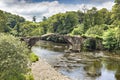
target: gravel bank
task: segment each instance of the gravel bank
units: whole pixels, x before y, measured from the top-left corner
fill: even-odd
[[[39,61],[37,61],[37,62],[32,64],[31,69],[32,67],[32,72],[35,80],[70,80],[70,79],[64,76],[58,72],[53,68],[44,60],[39,59]]]

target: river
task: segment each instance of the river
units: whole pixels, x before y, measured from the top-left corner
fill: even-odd
[[[120,80],[120,60],[116,59],[117,58],[112,58],[108,56],[105,55],[106,53],[102,51],[89,52],[73,53],[65,53],[65,50],[67,50],[67,46],[69,45],[65,44],[56,43],[45,41],[39,41],[32,49],[32,51],[36,54],[41,58],[47,61],[50,65],[62,74],[69,77],[72,80]],[[109,54],[108,52],[107,54]]]

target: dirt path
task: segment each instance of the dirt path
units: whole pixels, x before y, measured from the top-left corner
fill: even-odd
[[[35,63],[33,63],[31,67],[32,67],[32,72],[35,80],[71,80],[69,79],[68,78],[64,76],[59,73],[46,62],[46,61],[39,59],[40,60]]]

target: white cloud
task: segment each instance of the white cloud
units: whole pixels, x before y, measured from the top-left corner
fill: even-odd
[[[24,17],[28,20],[32,20],[32,17],[35,16],[36,16],[38,21],[40,21],[44,15],[45,16],[48,17],[52,15],[60,12],[73,11],[82,10],[82,8],[84,4],[79,4],[75,5],[71,4],[61,4],[57,1],[50,2],[46,2],[32,3],[28,3],[24,0],[22,0],[19,2],[16,0],[0,0],[0,9],[5,11],[10,12],[14,14],[16,14]],[[110,2],[106,2],[100,5],[86,4],[87,8],[89,8],[89,9],[95,6],[96,7],[99,9],[103,8],[103,7],[108,9],[111,10],[111,9],[114,4],[115,3],[108,1]]]

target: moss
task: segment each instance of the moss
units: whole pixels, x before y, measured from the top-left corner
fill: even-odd
[[[25,75],[26,79],[27,80],[34,80],[34,78],[32,74],[27,74],[29,75]]]
[[[33,53],[30,53],[30,60],[31,62],[35,62],[39,60],[39,57]]]

